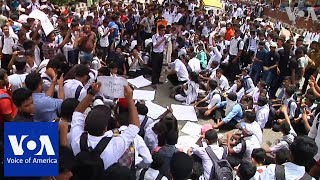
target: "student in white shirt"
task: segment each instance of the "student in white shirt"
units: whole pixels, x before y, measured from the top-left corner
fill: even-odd
[[[208,145],[209,146],[203,147],[198,147],[190,148],[188,152],[191,156],[191,152],[192,153],[196,155],[202,159],[202,163],[204,170],[204,178],[207,180],[211,179],[210,178],[210,175],[213,164],[213,163],[209,155],[208,154],[206,149],[209,148],[210,148],[217,157],[219,159],[226,158],[227,153],[228,155],[227,148],[225,147],[220,147],[218,143],[218,135],[216,131],[217,130],[211,129],[207,131],[206,130],[204,139],[205,139]]]
[[[193,72],[197,72],[197,73],[201,71],[201,67],[200,60],[196,57],[194,51],[191,55],[192,58],[188,61],[188,64],[192,71]]]
[[[87,95],[87,91],[84,87],[84,85],[88,82],[89,78],[89,75],[90,69],[85,65],[80,64],[75,67],[75,78],[73,79],[69,79],[64,82],[64,86],[65,96],[66,99],[71,98],[75,98],[79,100],[80,101],[82,101],[85,96]]]
[[[228,79],[223,75],[223,70],[220,68],[219,67],[216,71],[216,79],[218,83],[218,87],[219,86],[221,91],[224,92],[228,90],[230,88]]]
[[[235,79],[235,84],[228,90],[226,92],[227,94],[231,92],[233,92],[237,94],[237,101],[240,102],[245,93],[245,90],[243,86],[243,82],[239,77],[236,81]]]
[[[257,105],[256,120],[258,124],[259,124],[261,129],[263,129],[268,121],[269,117],[270,108],[268,103],[268,99],[265,97],[261,96],[258,98]]]
[[[252,161],[252,162],[257,168],[257,173],[255,175],[253,180],[259,180],[260,174],[264,173],[263,172],[267,167],[268,166],[264,165],[265,161],[267,154],[266,156],[266,151],[262,148],[255,148],[257,149],[253,149],[251,157]]]
[[[124,93],[126,98],[128,102],[129,116],[129,126],[117,137],[113,137],[113,133],[110,131],[106,131],[108,125],[108,121],[111,116],[111,110],[109,107],[101,105],[93,108],[85,118],[84,112],[92,102],[93,96],[99,92],[101,84],[99,83],[94,83],[91,89],[86,96],[80,103],[75,110],[73,114],[71,125],[70,136],[71,141],[70,143],[74,154],[77,155],[80,151],[80,138],[83,133],[87,133],[87,138],[88,146],[94,148],[103,137],[111,137],[111,139],[109,143],[104,150],[100,155],[104,163],[104,169],[106,169],[113,164],[116,163],[123,154],[134,140],[139,131],[140,125],[138,115],[132,96],[133,93],[131,88],[128,86],[124,86]],[[90,176],[90,172],[82,172],[81,175],[85,176]],[[86,132],[83,130],[86,129]]]
[[[106,57],[108,53],[109,39],[108,37],[110,33],[110,29],[108,27],[108,23],[109,23],[107,19],[105,19],[104,18],[103,23],[98,29],[98,32],[100,36],[99,44],[99,48],[101,52],[101,57],[104,62],[106,59]]]
[[[250,124],[252,127],[254,137],[255,135],[258,139],[260,144],[262,145],[263,140],[263,136],[262,131],[259,124],[256,121],[256,114],[252,111],[248,111],[250,110],[246,111],[245,111],[244,115],[244,119],[242,120],[245,122],[241,122],[241,129],[244,128],[245,128],[246,124]]]
[[[258,180],[260,179],[256,179],[255,175],[257,174],[257,168],[252,162],[248,160],[243,160],[245,161],[242,161],[239,167],[238,167],[236,172],[237,176],[235,179],[236,180]]]
[[[218,85],[216,81],[214,80],[210,80],[207,85],[207,87],[209,91],[208,95],[204,98],[198,102],[196,102],[194,106],[195,106],[198,111],[205,114],[207,114],[204,112],[209,111],[208,113],[209,115],[213,114],[211,113],[214,106],[221,102],[221,96],[218,90],[217,89]],[[202,103],[205,103],[204,107],[200,107],[203,106]]]
[[[316,180],[306,173],[308,172],[307,171],[305,167],[308,165],[317,151],[317,147],[315,142],[310,138],[306,136],[298,136],[290,146],[290,156],[291,162],[287,162],[281,165],[270,164],[264,171],[261,175],[260,178],[262,180],[275,180],[279,178],[281,178],[275,175],[276,168],[281,168],[281,166],[284,168],[284,172],[285,180],[301,179],[301,178],[305,179],[309,179]]]
[[[250,70],[250,68],[244,68],[244,70],[243,68],[241,72],[242,76],[242,79],[244,84],[243,87],[244,85],[245,94],[247,94],[253,91],[255,86],[252,79],[249,74]]]
[[[186,61],[185,56],[181,56],[181,60],[177,58],[176,57],[177,52],[173,52],[171,56],[176,59],[172,64],[173,67],[171,68],[169,65],[169,70],[167,78],[174,86],[180,85],[185,83],[189,80],[189,76],[188,71],[186,65]]]
[[[199,90],[199,84],[198,80],[199,78],[197,73],[193,72],[189,75],[189,79],[191,79],[186,83],[182,85],[182,90],[183,90],[182,94],[179,94],[175,95],[175,99],[178,101],[183,102],[183,104],[189,105],[195,101],[196,101],[198,96]]]
[[[265,82],[261,80],[262,81],[259,81],[257,85],[253,90],[254,91],[251,91],[248,95],[252,97],[253,98],[253,102],[256,103],[257,103],[259,97],[261,92],[266,89],[266,84]]]
[[[3,36],[1,36],[0,41],[0,50],[2,55],[1,60],[1,66],[2,68],[7,70],[9,62],[10,62],[11,58],[16,46],[17,40],[17,39],[13,37],[13,36],[9,34],[9,27],[6,25],[5,24],[2,28]]]
[[[222,56],[221,51],[220,53],[221,47],[216,45],[215,41],[213,41],[212,46],[213,55],[211,57],[208,63],[208,65],[206,69],[210,68],[211,66],[212,61],[215,61],[219,63],[217,64],[220,64]]]
[[[136,106],[138,113],[140,124],[140,128],[139,135],[143,137],[141,138],[144,138],[145,133],[148,127],[150,127],[150,125],[154,122],[151,118],[147,116],[148,112],[149,111],[147,106],[146,105],[139,102],[138,103],[137,101]]]
[[[158,154],[160,153],[153,153],[152,158],[153,162],[151,164],[149,168],[145,169],[138,170],[136,173],[136,179],[138,180],[142,179],[143,180],[153,180],[157,179],[162,180],[168,180],[168,178],[162,175],[159,170],[163,166],[164,162],[163,158]]]
[[[129,72],[129,77],[134,78],[135,78],[141,75],[141,66],[145,65],[144,64],[144,62],[137,49],[134,48],[131,52],[131,56],[129,58],[128,56]]]
[[[15,61],[16,72],[8,77],[9,84],[11,85],[12,92],[13,91],[17,90],[16,89],[24,87],[24,83],[25,79],[28,74],[25,71],[26,64],[25,59],[24,57],[19,58],[18,56],[17,59]]]
[[[154,151],[158,146],[158,135],[160,135],[166,132],[167,130],[167,129],[166,125],[158,120],[150,124],[149,127],[147,127],[144,139],[146,143],[147,146],[151,152],[155,152]]]

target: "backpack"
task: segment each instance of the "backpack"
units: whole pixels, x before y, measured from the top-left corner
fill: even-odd
[[[80,138],[80,151],[75,157],[75,166],[73,174],[74,174],[74,177],[79,177],[88,176],[88,177],[83,179],[85,179],[98,180],[103,178],[104,170],[104,163],[100,156],[101,154],[105,149],[112,138],[110,137],[103,137],[99,142],[94,149],[92,147],[88,147],[88,143],[87,142],[88,138],[88,134],[87,132],[83,132]],[[90,174],[86,173],[90,172]]]
[[[1,37],[2,49],[4,46],[4,35],[2,35]],[[15,38],[11,37],[15,45],[16,45],[17,40]],[[15,47],[14,45],[13,49]]]
[[[146,114],[144,118],[144,119],[141,124],[139,133],[137,134],[140,135],[143,139],[145,135],[145,127],[147,122],[149,118]]]
[[[294,114],[294,118],[298,118],[301,113],[301,110],[297,103],[296,102],[297,106],[297,107]],[[291,104],[295,101],[291,100],[290,100],[288,104],[288,108],[290,112],[290,110]]]
[[[276,165],[275,168],[275,174],[276,180],[283,180],[287,179],[285,177],[285,169],[283,165]],[[305,174],[298,180],[311,180],[312,178],[306,171]]]
[[[79,85],[76,90],[75,93],[75,99],[78,99],[80,95],[81,91],[83,88],[81,85]]]
[[[222,159],[219,160],[215,154],[209,146],[205,148],[206,151],[213,163],[213,165],[211,169],[210,178],[208,179],[213,180],[220,180],[229,179],[233,179],[232,167],[226,159],[227,153],[227,149],[225,146],[222,158]]]
[[[148,169],[142,169],[142,170],[139,176],[139,180],[144,180],[145,174]],[[156,178],[155,180],[161,180],[163,176],[159,171],[159,173]]]

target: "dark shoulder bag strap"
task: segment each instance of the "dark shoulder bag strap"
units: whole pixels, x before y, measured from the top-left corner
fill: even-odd
[[[140,172],[139,180],[144,180],[144,178],[145,174],[148,169],[142,169],[141,174]]]
[[[47,81],[51,82],[50,78],[46,77],[41,77],[43,81],[44,80],[49,80]]]
[[[241,152],[239,153],[244,154],[246,151],[246,147],[247,149],[246,144],[246,143],[244,139],[241,139],[241,143],[242,147],[241,148]]]
[[[312,179],[312,175],[311,177],[306,171],[302,178],[299,179],[302,180],[311,180]]]
[[[161,180],[163,176],[160,172],[159,173],[155,180]]]
[[[222,159],[226,159],[226,158],[228,154],[227,150],[227,146],[223,146],[223,150],[225,150],[223,152]]]
[[[76,90],[75,93],[75,98],[78,99],[80,95],[81,91],[83,88],[81,85],[79,85]]]
[[[213,162],[217,162],[219,160],[215,154],[210,147],[211,146],[207,146],[205,149],[210,158]]]
[[[100,155],[105,149],[108,144],[112,138],[113,137],[103,137],[99,142],[95,148],[94,149],[95,152]]]
[[[143,128],[144,129],[146,124],[148,120],[148,116],[146,114],[143,121],[141,124],[140,128],[142,129]]]
[[[89,148],[88,147],[87,138],[88,140],[88,133],[87,132],[83,132],[81,135],[80,140],[80,151],[88,151]]]
[[[285,180],[285,170],[283,165],[276,165],[275,170],[275,174],[276,180]]]

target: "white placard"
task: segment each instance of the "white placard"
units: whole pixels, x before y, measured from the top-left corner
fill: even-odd
[[[194,122],[198,121],[194,107],[194,106],[177,105],[173,104],[171,106],[173,112],[172,113],[177,120],[183,120],[196,121]]]
[[[137,77],[133,79],[128,79],[128,82],[137,88],[140,88],[148,86],[152,84],[152,82],[146,79],[141,75],[142,76]]]
[[[183,149],[187,149],[191,147],[195,147],[194,146],[199,139],[199,138],[187,135],[185,136],[181,136],[178,138],[178,142],[175,146],[178,148]]]
[[[167,109],[161,106],[150,101],[146,101],[145,104],[148,108],[148,112],[147,116],[153,119],[158,119],[161,115],[167,111]]]
[[[101,82],[101,87],[100,91],[106,96],[113,98],[123,98],[124,96],[124,86],[128,85],[128,83],[126,79],[121,77],[102,76],[101,77],[100,75],[97,79],[98,82]]]
[[[139,90],[134,90],[133,93],[133,99],[136,100],[141,100],[150,101],[154,100],[155,96],[155,91]]]
[[[187,122],[183,127],[181,130],[181,132],[182,132],[189,135],[194,137],[198,137],[199,138],[201,134],[201,130],[202,126],[198,124],[191,122]]]
[[[41,11],[36,9],[37,10],[33,10],[29,15],[29,18],[39,19],[41,21],[41,25],[43,29],[46,36],[51,33],[54,29],[54,28],[48,17],[45,13]]]

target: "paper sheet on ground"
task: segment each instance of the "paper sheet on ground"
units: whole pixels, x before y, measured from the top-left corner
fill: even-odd
[[[178,138],[178,142],[175,146],[180,149],[183,149],[184,152],[191,147],[194,147],[199,138],[197,137],[195,137],[187,135],[185,136],[181,136]]]
[[[153,119],[157,119],[165,112],[166,112],[167,109],[161,106],[150,101],[146,101],[145,104],[148,108],[148,112],[147,116]]]
[[[98,82],[101,82],[101,92],[105,95],[103,96],[108,96],[114,98],[123,98],[124,96],[124,86],[129,84],[125,78],[119,77],[103,76],[99,76],[97,79]]]
[[[171,107],[173,112],[172,112],[176,119],[179,120],[185,120],[194,121],[198,121],[194,107],[192,106],[178,105],[172,104]]]
[[[41,25],[44,32],[46,36],[51,33],[54,29],[54,28],[47,15],[43,12],[39,10],[34,10],[29,14],[29,18],[39,19],[41,21]]]
[[[133,93],[133,99],[136,100],[141,100],[150,101],[154,100],[155,96],[155,91],[139,90],[134,90]]]
[[[146,79],[142,76],[138,76],[140,77],[137,77],[133,79],[128,79],[128,82],[137,88],[140,88],[145,87],[151,85],[152,82]]]
[[[200,136],[202,126],[199,124],[198,124],[191,122],[188,121],[183,127],[181,130],[181,132],[182,132],[191,136],[199,138]]]

